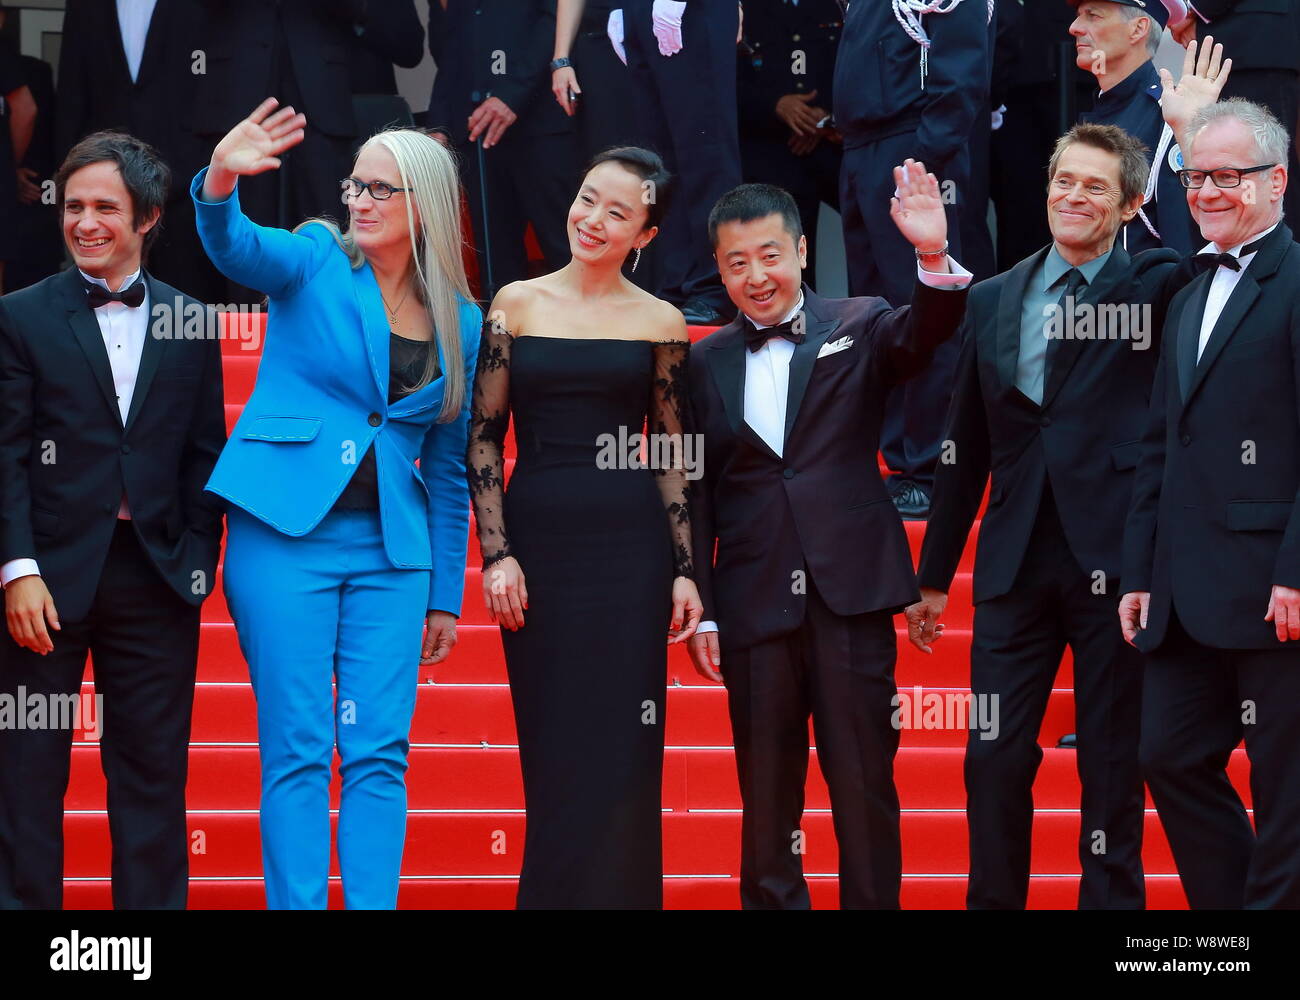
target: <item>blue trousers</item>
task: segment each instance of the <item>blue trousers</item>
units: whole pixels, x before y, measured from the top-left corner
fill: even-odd
[[[330,858],[330,785],[334,748],[338,747],[342,782],[337,843],[345,902],[349,909],[395,909],[405,836],[407,801],[405,779],[430,571],[394,569],[385,555],[377,512],[333,512],[305,537],[290,537],[233,506],[229,512],[223,587],[256,695],[261,763],[261,836],[267,903],[270,909],[325,909]]]

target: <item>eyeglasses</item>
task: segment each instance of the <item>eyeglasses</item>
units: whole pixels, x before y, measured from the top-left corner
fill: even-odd
[[[341,199],[345,204],[352,198],[359,197],[362,191],[368,191],[373,199],[381,201],[390,198],[394,192],[407,191],[412,189],[395,187],[384,182],[380,181],[363,182],[355,178],[348,177],[340,181]]]
[[[1208,171],[1185,169],[1176,172],[1184,188],[1199,189],[1203,187],[1207,177],[1211,179],[1216,187],[1222,189],[1238,187],[1241,183],[1243,175],[1249,174],[1271,169],[1278,164],[1268,164],[1249,168],[1233,168],[1229,167]]]

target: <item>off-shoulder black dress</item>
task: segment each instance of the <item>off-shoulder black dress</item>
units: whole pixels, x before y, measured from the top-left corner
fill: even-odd
[[[518,336],[491,322],[485,325],[474,390],[467,467],[485,573],[507,554],[519,561],[529,601],[522,630],[501,630],[517,726],[527,817],[517,907],[661,907],[662,903],[661,795],[666,693],[666,647],[674,575],[692,575],[686,472],[667,446],[650,451],[647,463],[626,460],[645,424],[661,446],[688,433],[685,377],[689,342]],[[504,481],[508,421],[513,412],[517,458],[507,491]]]

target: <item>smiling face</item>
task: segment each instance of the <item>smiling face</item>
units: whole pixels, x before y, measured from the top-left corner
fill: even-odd
[[[1049,226],[1057,247],[1071,251],[1070,256],[1085,260],[1097,257],[1109,250],[1120,227],[1135,216],[1142,199],[1142,194],[1134,195],[1126,205],[1122,199],[1120,155],[1080,142],[1073,142],[1062,151],[1054,174],[1050,181],[1047,204]]]
[[[807,254],[806,236],[800,236],[797,243],[778,212],[746,222],[730,221],[718,224],[715,257],[723,283],[733,304],[758,325],[771,326],[781,322],[798,301]]]
[[[104,279],[113,290],[119,290],[121,282],[140,267],[145,234],[157,223],[159,213],[155,212],[137,226],[133,222],[134,204],[114,161],[102,161],[82,167],[68,177],[64,191],[62,225],[65,244],[77,267],[87,274]]]
[[[617,162],[605,161],[592,168],[585,177],[568,213],[568,235],[571,254],[575,260],[588,264],[613,261],[619,267],[633,248],[644,247],[657,232],[657,227],[643,228],[648,218],[648,208],[643,199],[644,183],[638,175]]]
[[[1068,30],[1075,40],[1077,67],[1096,74],[1112,72],[1128,59],[1134,47],[1140,27],[1137,20],[1126,20],[1119,5],[1103,0],[1089,0],[1078,5],[1076,17]],[[1140,43],[1145,56],[1145,39]]]
[[[1269,170],[1243,176],[1239,187],[1220,189],[1208,177],[1202,188],[1186,190],[1189,208],[1204,237],[1216,244],[1221,252],[1243,243],[1276,222],[1287,180],[1285,167],[1279,165]],[[1263,164],[1253,136],[1248,126],[1232,117],[1210,124],[1194,137],[1187,168],[1208,171],[1226,167],[1247,168]]]
[[[415,224],[419,226],[419,213],[414,200],[414,192],[396,190],[386,200],[375,200],[368,189],[347,200],[349,216],[349,231],[356,244],[367,257],[394,251],[411,250],[411,234],[407,216],[408,200],[413,213]],[[366,145],[358,154],[351,176],[363,182],[380,181],[394,188],[403,188],[396,161],[388,149],[376,142]]]

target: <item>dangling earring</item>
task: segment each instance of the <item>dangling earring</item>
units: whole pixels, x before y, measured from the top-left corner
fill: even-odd
[[[641,247],[634,247],[634,260],[631,268],[631,272],[635,272],[641,257]]]

